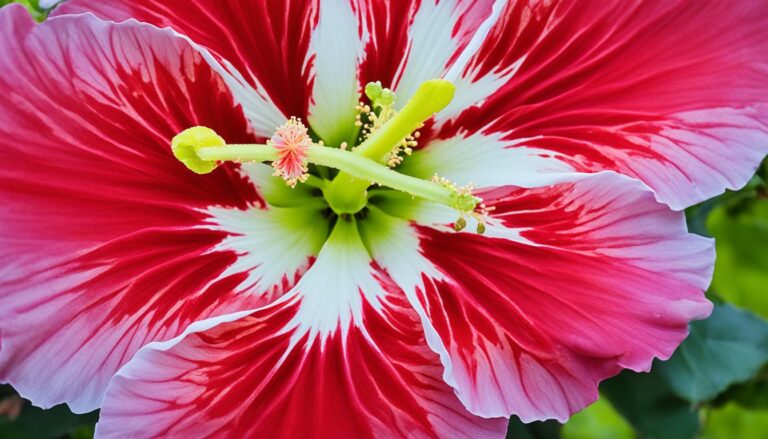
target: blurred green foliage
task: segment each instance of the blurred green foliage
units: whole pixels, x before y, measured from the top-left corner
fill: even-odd
[[[716,239],[717,257],[715,273],[712,286],[721,298],[741,307],[747,308],[764,317],[768,317],[768,252],[768,197],[753,197],[748,194],[732,199],[714,208],[707,220],[707,228]]]
[[[31,14],[37,21],[41,21],[47,17],[48,11],[40,7],[39,0],[0,0],[0,7],[4,6],[11,3],[18,3],[23,5],[29,10]]]
[[[2,411],[7,413],[10,404],[20,403],[20,410],[17,417],[14,413],[10,416],[0,416],[0,439],[47,439],[71,437],[75,438],[85,438],[93,436],[93,426],[98,418],[97,412],[81,415],[72,414],[65,405],[59,405],[47,410],[41,409],[33,406],[27,401],[22,401],[9,386],[3,384],[0,388],[0,402],[7,409]]]
[[[641,437],[649,439],[688,438],[694,437],[699,428],[699,421],[696,408],[689,402],[675,394],[671,387],[666,381],[661,374],[657,373],[659,362],[655,362],[653,373],[634,373],[626,370],[617,376],[602,383],[600,387],[601,395],[606,398],[621,415],[628,421]]]
[[[716,238],[717,262],[710,297],[717,304],[712,316],[708,320],[693,323],[690,335],[668,362],[655,362],[651,373],[641,374],[626,371],[604,382],[600,387],[601,397],[596,403],[574,416],[564,426],[552,421],[524,424],[514,416],[510,421],[508,437],[522,439],[668,439],[760,439],[768,437],[768,320],[768,238],[768,162],[765,162],[745,189],[725,194],[686,210],[691,232]],[[75,416],[63,404],[45,411],[17,398],[10,386],[0,386],[0,428],[0,439],[92,438],[98,412]],[[37,20],[43,20],[48,12],[39,7],[38,0],[15,0],[27,7]],[[19,414],[8,408],[18,403]],[[0,0],[0,7],[15,1]]]
[[[711,316],[706,320],[694,322],[688,337],[669,360],[656,365],[655,369],[677,396],[695,404],[713,399],[733,384],[743,382],[755,376],[768,360],[768,322],[757,316],[748,312],[736,309],[726,304],[717,304]]]
[[[713,439],[736,438],[740,439],[765,438],[768,434],[768,411],[752,410],[744,408],[735,403],[730,403],[725,406],[705,412],[705,425],[701,437],[703,439]]]
[[[588,408],[576,414],[562,427],[561,436],[564,439],[633,439],[635,436],[635,431],[632,427],[616,410],[606,398],[601,398]]]

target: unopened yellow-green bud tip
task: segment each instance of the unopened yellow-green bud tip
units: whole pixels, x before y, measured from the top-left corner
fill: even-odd
[[[371,82],[366,85],[365,89],[365,93],[368,98],[373,102],[377,100],[381,95],[383,89],[382,85],[380,81]]]

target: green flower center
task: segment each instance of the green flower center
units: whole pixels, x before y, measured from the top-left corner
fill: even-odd
[[[481,200],[473,195],[470,187],[458,188],[445,178],[422,179],[403,174],[393,169],[403,161],[403,155],[410,155],[418,137],[418,130],[424,122],[448,105],[453,98],[455,87],[448,81],[436,79],[424,82],[410,100],[398,111],[394,110],[395,96],[392,91],[381,87],[380,83],[370,83],[364,88],[371,105],[361,103],[357,108],[359,113],[356,124],[359,142],[350,148],[347,144],[328,146],[321,141],[313,142],[302,123],[293,118],[280,128],[266,145],[228,145],[213,131],[204,127],[194,127],[179,134],[172,140],[172,148],[177,158],[195,173],[209,173],[222,162],[271,162],[276,171],[275,175],[282,176],[292,187],[299,183],[319,189],[332,212],[342,217],[360,214],[384,188],[406,195],[445,205],[455,209],[459,215],[455,228],[461,230],[465,215],[479,216],[475,211]]]

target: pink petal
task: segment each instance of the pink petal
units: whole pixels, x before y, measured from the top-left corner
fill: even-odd
[[[306,437],[310,438],[401,437],[504,437],[507,419],[482,419],[467,413],[450,388],[439,378],[442,371],[438,356],[427,347],[418,317],[392,281],[373,266],[352,224],[352,233],[338,242],[332,236],[315,263],[290,296],[268,307],[248,313],[240,313],[193,324],[185,334],[169,342],[148,345],[118,374],[108,390],[97,431],[98,437],[155,436],[188,437]]]
[[[101,18],[120,21],[132,18],[162,27],[168,26],[195,43],[205,53],[213,54],[214,68],[224,76],[258,134],[267,136],[288,117],[295,116],[309,122],[315,132],[331,145],[354,140],[355,105],[359,102],[361,85],[371,81],[382,81],[384,85],[397,89],[399,104],[405,103],[421,82],[444,75],[464,53],[477,29],[491,14],[492,0],[428,0],[369,1],[355,0],[292,1],[244,0],[233,4],[195,0],[143,0],[128,2],[117,0],[70,0],[55,10],[56,15],[92,12]]]
[[[763,1],[724,2],[715,0],[637,1],[614,0],[601,2],[575,1],[570,2],[510,1],[496,26],[461,77],[456,103],[441,116],[453,120],[445,125],[440,137],[448,138],[459,132],[500,134],[508,144],[533,149],[532,155],[543,149],[577,171],[592,172],[612,170],[641,179],[658,192],[659,199],[677,210],[745,184],[768,151],[768,5]],[[462,109],[473,104],[477,106],[462,113]]]
[[[245,118],[223,82],[195,50],[169,32],[134,23],[121,25],[102,22],[91,16],[53,18],[36,27],[22,6],[12,5],[0,10],[0,125],[0,319],[0,381],[8,381],[37,405],[45,407],[67,401],[76,412],[98,408],[109,378],[145,343],[177,336],[192,321],[258,305],[293,284],[295,272],[287,265],[244,266],[237,246],[239,230],[220,226],[216,212],[266,212],[253,185],[234,168],[223,167],[204,177],[189,172],[170,152],[170,139],[188,126],[207,125],[232,142],[253,142]],[[272,281],[260,283],[251,278],[254,273],[270,272]],[[259,213],[249,217],[259,225],[266,224]],[[310,256],[304,253],[302,263],[306,267]]]
[[[525,422],[553,418],[562,421],[597,398],[597,383],[623,369],[648,370],[654,357],[667,359],[687,334],[688,322],[708,316],[712,306],[702,295],[711,277],[714,253],[711,241],[687,233],[682,215],[655,201],[653,193],[636,181],[610,172],[578,177],[538,189],[505,187],[479,194],[495,209],[483,237],[471,231],[458,233],[444,228],[418,226],[415,237],[405,226],[378,226],[387,232],[387,240],[371,249],[378,262],[406,292],[422,317],[430,344],[440,355],[446,370],[444,377],[470,411],[481,416],[519,415]],[[409,250],[420,242],[420,252]]]

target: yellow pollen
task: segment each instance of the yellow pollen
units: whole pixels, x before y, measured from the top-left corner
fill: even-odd
[[[431,181],[439,184],[453,191],[457,200],[455,207],[459,212],[459,217],[454,224],[454,230],[459,231],[463,230],[467,224],[465,215],[474,219],[477,223],[476,230],[478,234],[483,234],[486,230],[486,224],[488,216],[496,207],[488,207],[477,197],[473,195],[474,185],[470,183],[464,186],[458,187],[448,179],[434,174]],[[469,209],[464,208],[472,203],[476,207]]]
[[[366,94],[371,101],[372,105],[359,102],[355,109],[358,113],[356,117],[355,126],[362,128],[358,138],[362,142],[368,139],[379,130],[398,113],[394,108],[395,96],[393,92],[386,88],[382,88],[379,81],[366,86]],[[401,164],[406,156],[412,155],[414,148],[418,146],[418,138],[422,135],[418,130],[395,145],[387,157],[385,162],[388,167],[393,168]],[[378,113],[373,109],[379,109]]]

